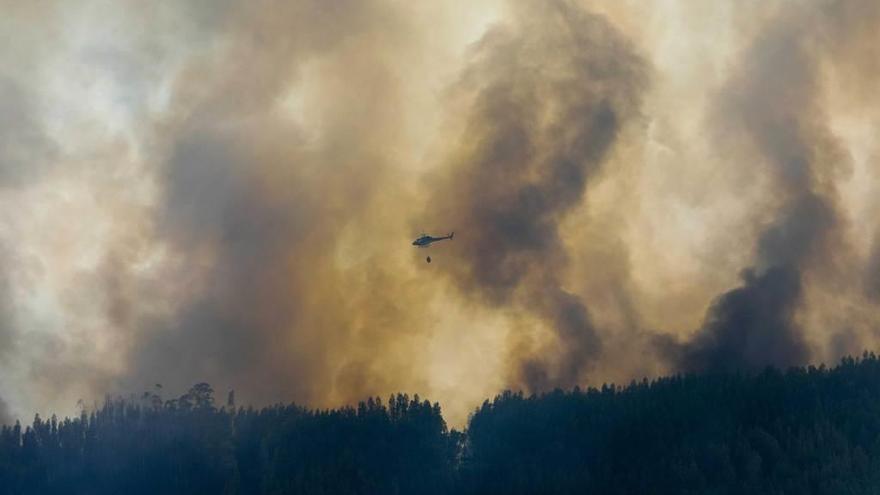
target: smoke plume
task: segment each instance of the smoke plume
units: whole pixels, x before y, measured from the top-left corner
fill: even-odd
[[[693,340],[686,344],[678,359],[683,369],[757,369],[770,365],[780,366],[803,365],[812,357],[805,333],[797,318],[803,297],[805,273],[830,263],[838,249],[845,249],[839,238],[841,230],[834,182],[849,166],[848,159],[830,129],[822,98],[820,72],[823,53],[814,34],[817,30],[805,9],[786,9],[772,18],[741,57],[741,61],[723,90],[717,118],[719,122],[719,139],[737,141],[741,147],[755,152],[740,159],[753,159],[766,168],[772,191],[780,205],[757,240],[755,265],[743,271],[742,286],[722,294],[710,307],[704,324]]]
[[[828,361],[880,345],[880,262],[877,86],[880,6],[870,0],[783,2],[607,2],[508,0],[409,2],[390,0],[197,1],[113,2],[107,0],[0,2],[0,184],[0,394],[5,404],[0,421],[54,411],[64,414],[109,394],[138,393],[159,383],[172,396],[203,380],[218,390],[234,389],[240,404],[291,400],[320,408],[405,390],[440,401],[452,423],[460,425],[478,402],[504,388],[542,390],[688,370],[747,369]],[[419,231],[456,237],[420,251],[410,244]]]
[[[451,278],[465,291],[493,305],[508,306],[532,312],[555,330],[560,355],[528,358],[520,370],[524,384],[533,391],[554,385],[569,386],[577,383],[602,352],[601,340],[584,301],[564,288],[562,277],[569,255],[561,240],[560,221],[582,202],[590,181],[602,166],[623,124],[638,115],[640,95],[646,84],[646,66],[622,34],[601,17],[586,13],[568,2],[530,3],[516,6],[514,18],[486,34],[474,49],[473,60],[458,88],[469,107],[462,136],[451,156],[448,173],[429,205],[436,218],[461,231],[453,249],[457,262],[449,268]]]
[[[177,81],[172,105],[178,112],[158,130],[162,145],[167,149],[167,160],[159,166],[162,202],[156,213],[156,231],[186,267],[182,274],[192,279],[172,317],[161,320],[143,332],[133,356],[131,377],[147,376],[180,387],[194,375],[216,380],[242,390],[249,400],[268,401],[280,396],[310,403],[353,400],[366,392],[386,392],[360,357],[361,339],[385,340],[386,332],[401,331],[407,320],[394,300],[378,291],[354,308],[352,304],[366,288],[337,267],[333,254],[345,229],[372,222],[374,195],[391,167],[389,135],[396,130],[397,89],[388,59],[401,55],[397,38],[387,32],[406,32],[392,8],[380,2],[343,2],[328,8],[322,1],[235,10],[227,51],[210,61],[195,65]],[[312,94],[324,106],[319,138],[279,112],[276,104],[299,80],[303,66],[311,61],[330,78],[346,78],[345,83],[329,83]],[[368,278],[367,285],[382,278],[387,267],[362,260],[356,276]],[[358,322],[367,310],[375,313],[368,329]],[[393,356],[384,356],[385,366],[393,367]]]

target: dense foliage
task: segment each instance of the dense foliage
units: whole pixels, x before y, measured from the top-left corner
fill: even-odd
[[[871,354],[860,360],[846,359],[832,371],[824,368],[794,368],[784,373],[771,369],[757,375],[721,374],[663,378],[653,382],[634,383],[622,390],[611,387],[566,393],[558,391],[537,398],[507,393],[482,406],[469,422],[467,454],[461,468],[462,486],[469,493],[729,494],[835,494],[880,493],[880,361]]]
[[[22,432],[21,426],[4,427],[0,436],[0,492],[7,494],[227,494],[248,493],[271,494],[310,493],[323,494],[374,493],[447,493],[450,488],[455,437],[447,431],[438,406],[403,395],[392,396],[387,405],[373,398],[353,408],[313,412],[294,405],[254,409],[215,408],[211,387],[200,383],[179,399],[163,402],[151,393],[142,401],[109,400],[98,411],[73,419],[43,421],[39,416]]]
[[[476,410],[464,434],[447,429],[438,405],[395,394],[385,403],[373,398],[352,408],[316,412],[293,405],[257,409],[234,408],[231,397],[225,407],[215,407],[212,388],[200,383],[179,399],[164,401],[152,392],[139,400],[109,400],[97,410],[74,419],[35,419],[31,427],[7,426],[0,431],[0,494],[196,494],[294,494],[570,493],[629,494],[851,494],[880,492],[880,360],[868,353],[858,360],[846,358],[836,368],[796,368],[783,372],[771,369],[758,374],[716,374],[677,376],[620,387],[553,392],[536,397],[506,392]]]

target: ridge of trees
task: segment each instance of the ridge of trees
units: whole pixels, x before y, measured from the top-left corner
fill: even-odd
[[[216,404],[211,386],[200,382],[179,398],[164,401],[155,391],[136,399],[107,399],[101,407],[74,418],[35,417],[31,425],[4,425],[0,431],[0,494],[350,494],[518,494],[589,493],[612,494],[863,494],[880,492],[880,360],[871,352],[857,358],[844,358],[837,366],[763,370],[759,373],[716,373],[679,375],[621,385],[530,395],[507,391],[483,403],[471,416],[464,433],[447,427],[438,404],[399,393],[384,401],[372,397],[354,407],[314,410],[293,404],[254,408],[235,407],[233,393],[222,407]]]

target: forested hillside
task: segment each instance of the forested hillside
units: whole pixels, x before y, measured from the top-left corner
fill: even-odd
[[[31,426],[5,426],[0,433],[0,492],[7,494],[284,494],[293,493],[336,494],[545,493],[656,494],[843,494],[880,492],[880,361],[871,353],[859,359],[844,359],[836,368],[794,368],[784,372],[770,369],[758,374],[716,374],[676,376],[619,387],[554,392],[532,397],[506,392],[476,409],[464,434],[447,428],[437,404],[400,394],[385,401],[370,399],[356,407],[319,411],[288,404],[258,409],[236,408],[231,397],[219,408],[209,384],[198,384],[180,398],[165,401],[153,391],[138,399],[108,400],[98,410],[65,420],[35,418]]]

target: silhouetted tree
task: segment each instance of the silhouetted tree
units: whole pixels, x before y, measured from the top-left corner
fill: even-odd
[[[314,411],[294,404],[236,409],[232,392],[222,408],[215,407],[212,386],[201,382],[179,397],[163,401],[160,386],[136,399],[107,398],[101,407],[75,418],[35,417],[27,428],[18,423],[0,427],[0,495],[42,494],[376,494],[558,494],[581,493],[624,494],[864,494],[880,492],[880,361],[868,352],[858,359],[846,358],[835,368],[793,368],[784,372],[770,368],[759,374],[721,373],[667,377],[620,387],[609,385],[529,396],[507,391],[475,409],[465,433],[447,429],[439,405],[404,394],[368,399],[352,407]]]

